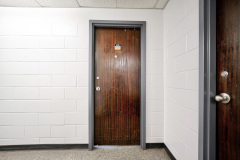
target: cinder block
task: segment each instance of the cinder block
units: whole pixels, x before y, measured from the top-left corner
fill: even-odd
[[[70,87],[77,86],[77,76],[75,75],[52,75],[52,86],[63,87]]]
[[[14,144],[13,139],[0,139],[0,144],[1,146],[8,145],[13,145]]]
[[[55,61],[76,61],[77,57],[76,52],[76,50],[62,49],[55,49],[53,50],[52,51],[52,60]]]
[[[198,123],[198,119],[199,115],[198,117],[198,112],[188,109],[187,108],[186,115],[187,123],[186,125],[190,128],[197,133],[198,133],[198,127],[199,127]]]
[[[76,100],[52,100],[51,102],[52,112],[72,112],[76,111],[77,105],[77,104]]]
[[[52,54],[50,49],[0,49],[0,61],[7,61],[11,62],[16,61],[28,62],[37,61],[51,61],[52,57]]]
[[[39,72],[39,63],[33,62],[0,62],[0,74],[38,74]]]
[[[163,88],[164,86],[164,79],[163,75],[151,75],[151,86],[154,87],[158,87]]]
[[[89,35],[89,24],[87,23],[80,23],[82,24],[78,24],[78,36],[83,37],[88,37]]]
[[[160,121],[161,125],[152,125],[151,128],[151,136],[154,137],[164,137],[164,128],[162,127],[164,124],[163,120],[161,123]]]
[[[0,113],[0,125],[16,125],[14,126],[21,125],[37,125],[38,123],[38,114],[36,113]]]
[[[13,139],[13,144],[16,145],[26,145],[31,144],[29,145],[34,144],[39,144],[39,138],[25,138],[21,139]]]
[[[76,36],[78,32],[77,31],[77,25],[73,24],[56,24],[52,25],[52,34],[55,35],[70,36]]]
[[[187,89],[198,90],[199,86],[199,71],[198,69],[196,70],[188,71],[187,74]]]
[[[50,112],[51,110],[51,105],[50,101],[44,100],[1,100],[0,103],[0,112],[3,113],[31,113],[46,112]]]
[[[13,100],[17,100],[24,99],[22,100],[33,99],[38,99],[39,97],[39,90],[38,88],[28,87],[3,87],[1,88],[0,89],[0,99],[1,99],[5,100],[4,99],[8,100],[12,99]]]
[[[179,72],[181,73],[169,74],[171,75],[166,75],[166,80],[165,85],[166,87],[175,88],[180,88],[185,89],[187,84],[186,76],[186,72]]]
[[[33,36],[0,36],[0,48],[7,48],[5,49],[10,48],[8,49],[15,48],[25,48],[23,49],[30,48],[38,48],[39,46],[39,37]]]
[[[146,142],[149,143],[163,143],[164,141],[164,137],[146,137]]]
[[[183,71],[187,71],[197,69],[199,66],[199,61],[198,63],[199,57],[198,49],[194,49],[196,50],[193,50],[183,55],[178,57],[176,60],[176,71],[178,72]]]
[[[150,87],[152,88],[147,88],[146,93],[146,99],[149,100],[159,100],[164,99],[164,89],[163,88],[155,87]]]
[[[163,70],[164,64],[159,62],[152,62],[148,65],[146,66],[150,68],[149,74],[154,74],[155,76],[155,74],[159,75],[163,74]]]
[[[77,100],[77,111],[84,112],[88,112],[88,107],[89,109],[88,104],[88,100]]]
[[[50,126],[46,126],[48,125],[44,126],[25,126],[25,137],[28,138],[37,138],[46,137],[50,137]]]
[[[80,99],[82,99],[87,100],[88,98],[88,88],[84,87],[80,88],[79,86],[78,88],[74,87],[75,88],[65,88],[65,99],[77,99],[75,100]]]
[[[65,40],[65,48],[70,48],[83,49],[87,49],[89,45],[88,44],[89,42],[88,37],[66,37]]]
[[[39,64],[39,74],[64,74],[64,62],[42,62],[40,63]]]
[[[55,137],[64,138],[76,137],[76,126],[74,125],[67,125],[63,126],[51,126],[51,137]]]
[[[186,15],[185,13],[186,11],[186,0],[182,0],[178,1],[174,1],[175,5],[175,8],[174,13],[171,14],[174,14],[174,18],[173,20],[175,25],[179,23]]]
[[[0,26],[0,35],[13,36],[28,36],[47,35],[51,35],[51,25],[45,24],[41,24],[23,23],[22,24],[16,23],[17,24],[11,23],[13,24],[6,23],[2,23]]]
[[[87,87],[88,85],[88,75],[78,75],[77,78],[77,86],[80,87]]]
[[[175,26],[175,38],[177,39],[185,35],[193,28],[197,26],[198,26],[199,22],[199,11],[198,6],[194,7],[184,18],[184,19]]]
[[[0,136],[2,139],[6,139],[19,138],[24,138],[24,126],[0,126]]]
[[[163,112],[164,110],[164,100],[147,100],[146,104],[147,102],[147,107],[151,109],[149,110],[152,112]]]
[[[151,62],[163,62],[164,61],[164,57],[163,50],[152,50],[151,53]]]
[[[65,73],[68,74],[84,74],[84,75],[88,74],[88,63],[86,62],[66,62],[65,65]]]
[[[40,93],[40,97],[38,98],[43,99],[50,99],[48,100],[57,99],[64,99],[64,88],[60,88],[50,87],[52,88],[48,87],[50,88],[40,88],[39,91]]]
[[[175,68],[176,64],[175,63],[175,59],[170,59],[166,61],[164,65],[164,68],[165,74],[170,74],[175,72]]]
[[[77,144],[75,143],[80,144],[88,144],[88,139],[84,138],[86,139],[83,138],[78,137],[74,138],[66,138],[65,141],[66,144]]]
[[[65,138],[54,138],[50,137],[52,138],[40,138],[40,144],[65,144]]]
[[[87,125],[88,123],[88,113],[86,112],[74,112],[72,113],[66,113],[65,116],[65,124],[78,124]]]
[[[193,28],[187,35],[187,50],[190,51],[194,49],[198,48],[199,44],[199,27],[197,26]]]
[[[164,118],[164,113],[162,112],[151,112],[150,117],[150,124],[152,125],[156,125],[163,124]]]
[[[186,53],[187,49],[187,47],[186,49],[187,43],[186,36],[184,36],[174,42],[168,49],[168,59],[173,58],[175,58],[180,55]]]
[[[25,111],[25,112],[30,113],[28,112],[33,113],[48,112],[52,111],[51,110],[51,101],[47,100],[29,100],[27,101],[20,101],[20,103],[23,107],[24,105]]]
[[[77,126],[77,137],[80,137],[84,139],[88,139],[88,126],[86,125],[81,125]]]
[[[88,49],[80,49],[78,50],[77,51],[77,61],[88,62],[89,57],[89,53]]]
[[[39,124],[42,125],[52,125],[54,124],[59,125],[63,125],[64,123],[64,113],[39,113]]]
[[[0,113],[9,113],[14,112],[16,113],[25,112],[25,108],[23,104],[22,106],[22,101],[20,100],[21,101],[15,100],[1,100],[0,103]]]
[[[40,38],[39,47],[42,48],[64,48],[64,38],[62,37],[42,37]]]
[[[0,75],[0,86],[5,87],[21,87],[30,86],[34,87],[45,86],[51,86],[51,76],[47,75]]]

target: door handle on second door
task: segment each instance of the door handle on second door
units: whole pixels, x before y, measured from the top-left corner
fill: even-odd
[[[215,97],[215,101],[224,103],[225,104],[229,103],[230,99],[231,99],[229,95],[225,93],[221,93],[220,95],[216,95]]]

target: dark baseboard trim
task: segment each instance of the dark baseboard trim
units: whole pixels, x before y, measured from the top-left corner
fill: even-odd
[[[147,149],[154,148],[165,148],[165,144],[163,143],[146,143],[146,147]]]
[[[164,143],[146,143],[146,147],[147,149],[160,148],[164,148],[166,152],[170,158],[172,160],[176,160],[176,159],[167,147]]]
[[[86,149],[88,148],[88,144],[38,144],[36,145],[14,145],[0,146],[0,151],[8,151],[25,150],[44,150],[51,149],[55,150],[62,149]]]
[[[165,147],[166,148],[164,148],[171,160],[176,160],[176,159],[173,155],[165,144],[164,143]]]
[[[62,149],[88,149],[88,144],[39,144],[35,145],[14,145],[0,146],[0,151],[9,151],[26,150],[44,150],[51,149],[55,150]],[[168,155],[171,159],[172,160],[176,160],[176,159],[172,154],[165,144],[163,143],[146,143],[146,147],[147,149],[156,148],[164,148],[166,151]]]

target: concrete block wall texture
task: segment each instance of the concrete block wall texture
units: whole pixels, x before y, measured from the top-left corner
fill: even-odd
[[[164,68],[164,136],[164,142],[169,149],[178,160],[198,160],[198,94],[199,52],[198,48],[199,36],[199,0],[170,0],[164,10],[164,53],[165,57]]]
[[[88,67],[89,19],[100,20],[116,20],[147,21],[147,83],[147,135],[146,139],[148,143],[159,143],[164,141],[164,79],[163,75],[164,71],[163,34],[163,11],[159,10],[119,9],[95,9],[85,8],[72,9],[36,8],[7,8],[1,7],[0,10],[0,145],[37,144],[66,144],[70,143],[81,144],[88,144]],[[189,77],[195,73],[189,72]]]

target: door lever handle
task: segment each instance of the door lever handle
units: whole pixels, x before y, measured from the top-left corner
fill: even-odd
[[[231,99],[229,95],[225,93],[221,93],[220,95],[216,95],[215,97],[215,101],[224,103],[225,104],[229,103],[230,99]]]

